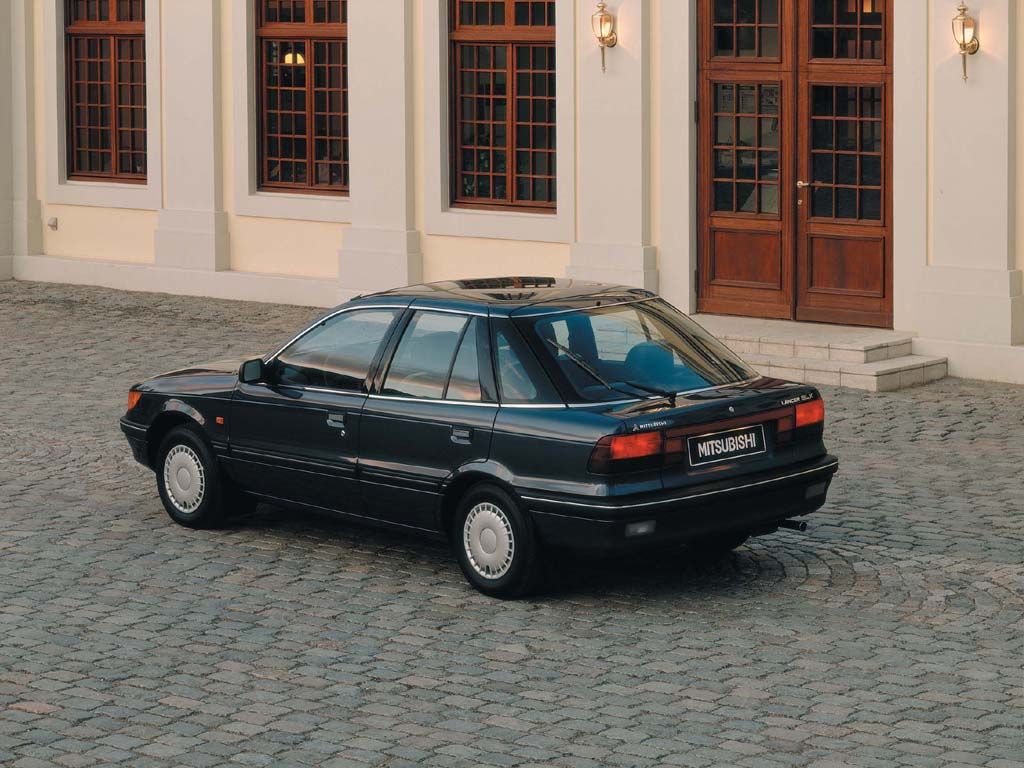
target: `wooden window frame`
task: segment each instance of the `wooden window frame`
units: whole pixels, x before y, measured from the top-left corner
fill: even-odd
[[[343,94],[348,91],[348,34],[347,11],[343,23],[313,22],[315,0],[302,0],[306,22],[268,22],[264,20],[267,0],[256,0],[255,27],[255,49],[257,124],[257,168],[256,189],[267,192],[342,197],[350,197],[350,178],[340,187],[328,187],[313,183],[315,172],[315,151],[314,72],[316,64],[312,55],[316,43],[340,43],[342,47]],[[266,69],[264,42],[268,40],[284,41],[304,44],[306,52],[306,105],[307,183],[268,182],[268,162],[266,154],[267,92],[265,81]],[[346,126],[349,113],[343,103],[342,120]],[[349,130],[343,130],[342,141],[346,145],[349,140]],[[350,161],[344,158],[342,166],[350,168]]]
[[[65,71],[65,102],[66,116],[65,123],[67,178],[75,181],[114,182],[126,184],[145,185],[148,181],[148,148],[144,151],[147,156],[147,173],[119,172],[120,113],[121,109],[118,90],[118,42],[131,39],[141,42],[143,49],[143,64],[145,73],[146,59],[146,21],[121,21],[118,16],[119,0],[99,0],[99,4],[108,6],[108,19],[103,21],[74,20],[73,7],[75,0],[66,0],[63,4]],[[81,38],[108,38],[112,55],[110,61],[111,74],[109,84],[111,96],[109,107],[111,111],[110,138],[111,172],[77,171],[77,143],[75,115],[75,68],[74,42]],[[142,83],[144,94],[148,85],[145,79]],[[143,108],[148,118],[148,104],[144,104]],[[144,131],[148,134],[148,126]]]
[[[515,0],[504,0],[505,23],[500,25],[462,25],[459,21],[459,0],[448,0],[449,122],[449,206],[454,209],[552,214],[557,212],[558,201],[522,202],[515,200],[516,164],[516,129],[519,124],[515,114],[517,92],[515,45],[520,44],[546,44],[556,49],[556,24],[544,26],[518,25],[514,23]],[[459,167],[460,146],[459,135],[461,119],[460,59],[459,48],[460,44],[474,44],[506,47],[507,106],[505,123],[506,131],[506,201],[489,201],[459,196],[461,173]],[[557,170],[551,175],[550,184],[557,190]],[[551,132],[557,138],[557,116]],[[557,143],[553,154],[557,162],[558,152]]]

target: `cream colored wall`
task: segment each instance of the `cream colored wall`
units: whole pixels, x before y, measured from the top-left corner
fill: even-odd
[[[342,243],[344,225],[317,222],[262,218],[238,215],[235,211],[234,168],[234,140],[236,128],[234,124],[232,106],[233,81],[232,60],[232,22],[231,3],[224,0],[221,4],[221,81],[222,155],[225,211],[228,215],[231,255],[230,265],[232,270],[332,279],[337,275],[337,253]]]
[[[563,277],[569,260],[569,246],[565,245],[505,240],[435,236],[423,236],[421,241],[424,281],[431,281],[466,278],[519,275]]]
[[[42,207],[42,219],[44,223],[56,217],[58,229],[52,230],[46,225],[43,229],[43,247],[45,255],[75,258],[84,258],[123,262],[150,264],[154,262],[154,233],[157,225],[158,213],[151,211],[136,211],[121,209],[46,204],[44,200]]]

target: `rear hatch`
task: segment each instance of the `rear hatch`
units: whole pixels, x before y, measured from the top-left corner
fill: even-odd
[[[622,433],[631,434],[657,431],[663,434],[664,456],[661,472],[663,488],[674,489],[779,469],[818,458],[825,453],[822,437],[823,425],[821,421],[798,425],[796,410],[802,405],[802,420],[811,404],[819,405],[821,395],[812,387],[761,377],[749,383],[677,396],[674,408],[668,400],[618,406],[606,413],[622,422]]]

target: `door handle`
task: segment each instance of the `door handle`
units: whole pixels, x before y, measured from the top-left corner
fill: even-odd
[[[469,444],[472,439],[472,428],[456,427],[452,427],[451,436],[451,442],[459,444]]]
[[[810,182],[799,180],[796,183],[797,188],[800,189],[808,188],[817,186],[817,182]]]
[[[327,425],[332,428],[339,430],[341,436],[345,436],[345,414],[341,413],[328,413],[326,420]]]

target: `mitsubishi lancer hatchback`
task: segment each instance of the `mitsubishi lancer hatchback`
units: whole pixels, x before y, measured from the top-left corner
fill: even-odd
[[[824,405],[816,388],[759,375],[691,319],[648,290],[548,278],[521,277],[432,283],[359,297],[327,313],[289,341],[256,358],[191,366],[132,386],[121,425],[136,459],[154,470],[161,500],[172,520],[188,527],[210,527],[261,502],[299,509],[326,510],[352,520],[449,540],[468,582],[487,595],[516,598],[538,585],[544,557],[555,550],[611,551],[642,547],[686,547],[693,551],[728,551],[752,536],[802,524],[794,519],[821,508],[838,463],[823,445]]]

